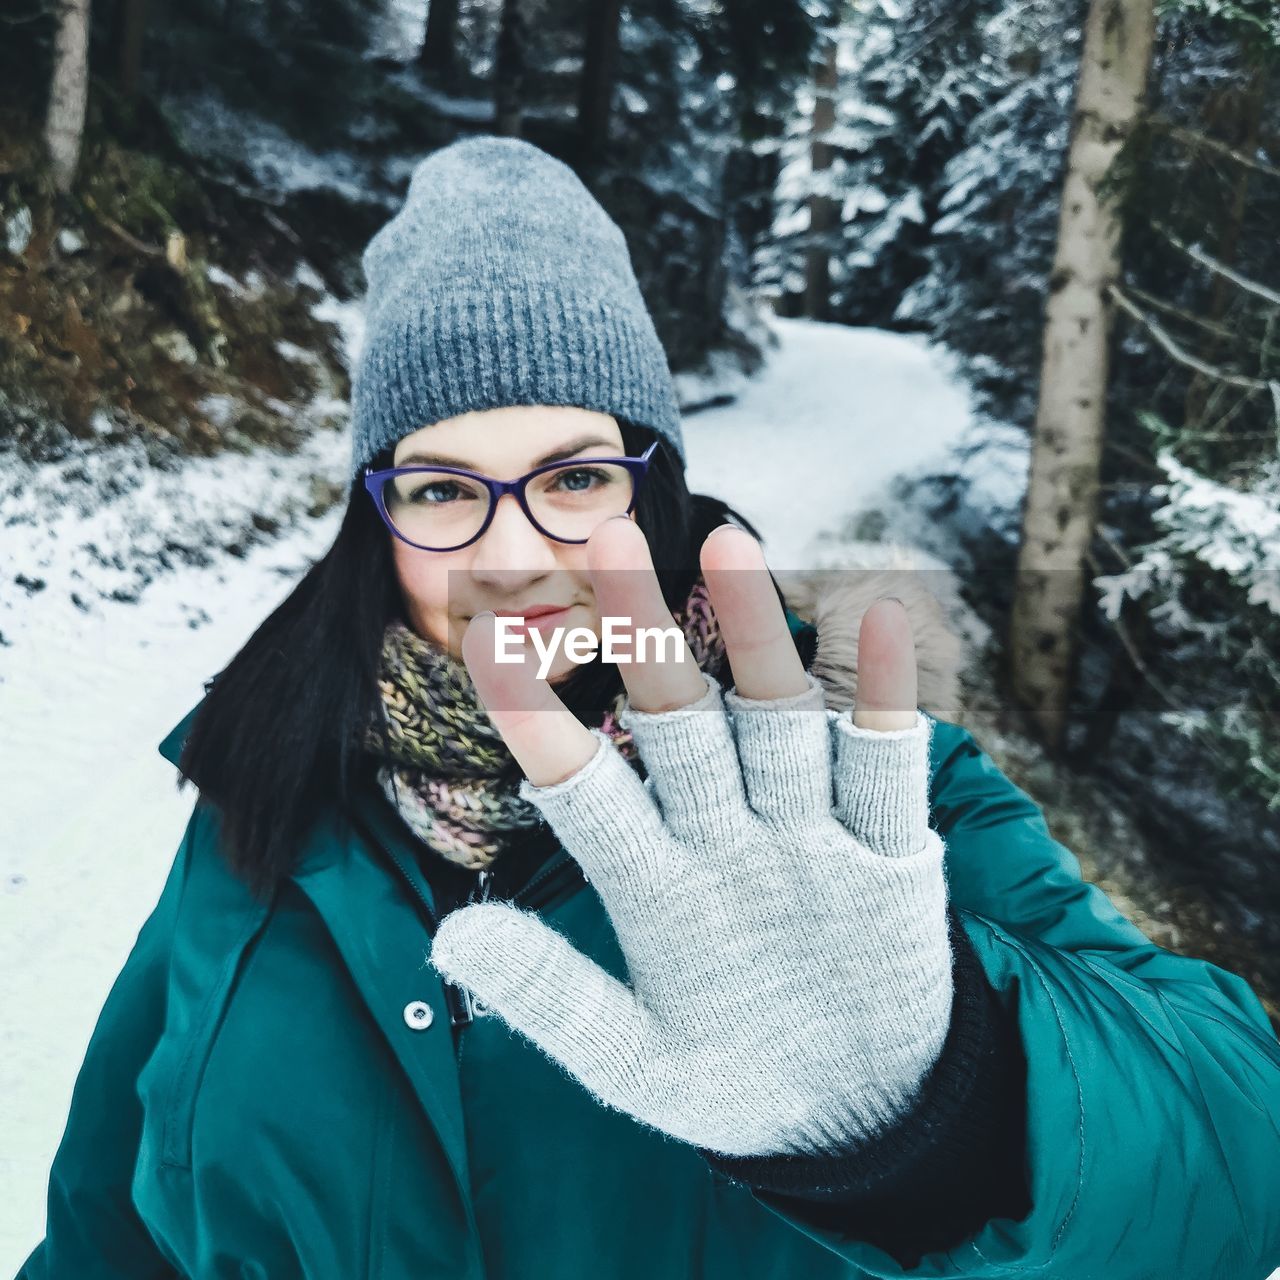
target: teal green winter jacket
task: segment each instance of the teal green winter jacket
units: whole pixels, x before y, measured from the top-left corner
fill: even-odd
[[[26,1261],[18,1280],[718,1280],[856,1280],[861,1277],[1042,1277],[1066,1280],[1261,1280],[1280,1264],[1280,1046],[1257,999],[1241,977],[1154,946],[1081,876],[1076,857],[1051,837],[1039,808],[1004,776],[964,728],[938,719],[931,742],[931,821],[944,838],[951,903],[1025,1056],[1024,1216],[990,1218],[952,1246],[903,1263],[860,1233],[714,1172],[695,1150],[599,1105],[579,1084],[493,1016],[478,1015],[453,1047],[448,1009],[418,908],[370,843],[379,840],[433,901],[410,835],[370,786],[359,824],[321,814],[292,876],[268,906],[255,901],[222,859],[217,810],[198,799],[163,893],[108,997],[82,1066],[50,1178],[46,1237]],[[545,920],[616,977],[626,975],[610,921],[590,884],[538,907]],[[165,739],[159,750],[175,764],[194,710]]]

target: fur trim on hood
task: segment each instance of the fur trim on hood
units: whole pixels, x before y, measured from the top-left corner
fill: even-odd
[[[918,705],[935,718],[955,722],[961,711],[960,671],[964,661],[962,639],[950,628],[940,602],[926,585],[927,572],[917,567],[909,551],[897,553],[892,567],[819,569],[802,571],[776,571],[775,576],[790,609],[817,628],[817,645],[812,670],[826,690],[828,707],[840,712],[852,705],[856,695],[858,636],[863,613],[877,600],[888,595],[902,600],[913,628],[918,668]]]

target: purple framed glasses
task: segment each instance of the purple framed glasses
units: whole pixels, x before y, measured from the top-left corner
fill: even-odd
[[[500,497],[510,492],[529,520],[543,535],[563,543],[586,543],[591,532],[606,519],[631,513],[659,441],[654,441],[640,457],[590,457],[546,464],[510,481],[502,481],[473,471],[447,466],[408,466],[364,471],[364,484],[389,531],[409,545],[422,550],[449,551],[460,549],[478,540],[491,525]]]

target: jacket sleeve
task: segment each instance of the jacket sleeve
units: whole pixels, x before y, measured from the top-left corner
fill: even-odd
[[[65,1131],[53,1160],[48,1185],[46,1233],[20,1269],[16,1280],[177,1280],[177,1275],[157,1248],[135,1211],[131,1191],[142,1118],[136,1079],[162,1032],[165,1020],[169,941],[186,878],[190,847],[201,816],[199,800],[156,907],[144,923],[134,945],[103,1006],[75,1083]]]
[[[1051,837],[1042,813],[960,726],[937,722],[930,798],[935,825],[945,839],[951,902],[990,985],[1015,1025],[1025,1064],[1022,1167],[1028,1197],[1017,1214],[992,1216],[959,1239],[915,1257],[878,1247],[857,1220],[816,1221],[814,1213],[754,1187],[753,1197],[789,1224],[873,1277],[1033,1276],[1063,1280],[1142,1280],[1173,1274],[1184,1280],[1265,1280],[1280,1258],[1280,1048],[1260,1002],[1243,979],[1203,960],[1176,955],[1150,942],[1097,887],[1083,881],[1075,855]]]
[[[843,1228],[903,1261],[964,1241],[995,1216],[1021,1216],[1029,1206],[1022,1162],[1025,1106],[1025,1065],[1015,1022],[988,982],[956,911],[948,912],[955,984],[949,1032],[939,1058],[925,1078],[910,1106],[892,1125],[847,1150],[811,1154],[729,1157],[699,1148],[710,1167],[814,1226]]]

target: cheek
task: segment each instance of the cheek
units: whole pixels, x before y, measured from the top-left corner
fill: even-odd
[[[393,548],[393,559],[411,625],[428,638],[441,643],[447,635],[449,565],[446,559],[427,552],[418,552],[396,539]]]
[[[572,580],[571,596],[582,603],[581,608],[587,616],[586,624],[598,631],[600,624],[599,608],[595,596],[594,588],[588,566],[586,546],[565,545],[558,559],[559,569]]]

